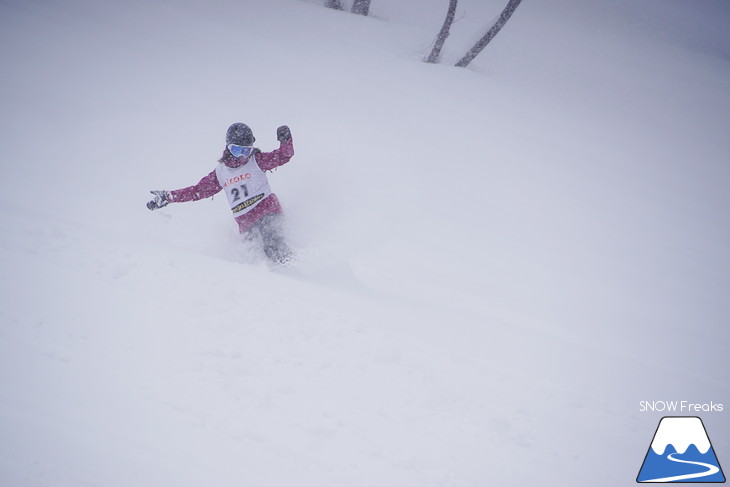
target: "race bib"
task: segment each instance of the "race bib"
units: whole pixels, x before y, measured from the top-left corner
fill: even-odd
[[[225,192],[234,217],[242,215],[253,209],[264,199],[272,193],[266,175],[256,162],[253,154],[246,163],[236,168],[231,168],[221,163],[215,168],[219,183]]]

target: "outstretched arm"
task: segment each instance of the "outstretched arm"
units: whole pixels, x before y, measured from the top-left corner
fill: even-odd
[[[154,210],[162,208],[173,202],[181,202],[194,201],[215,195],[222,189],[218,181],[215,170],[200,180],[198,184],[189,187],[171,191],[159,190],[161,191],[150,191],[156,198],[146,204],[149,210]]]
[[[171,191],[170,194],[170,202],[182,202],[195,201],[215,195],[222,190],[217,178],[215,170],[214,170],[202,179],[195,185],[180,189]]]

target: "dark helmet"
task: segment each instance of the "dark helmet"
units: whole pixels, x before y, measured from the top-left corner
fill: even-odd
[[[243,123],[234,123],[228,128],[226,136],[226,145],[233,144],[245,146],[251,146],[255,142],[255,138],[250,127]]]

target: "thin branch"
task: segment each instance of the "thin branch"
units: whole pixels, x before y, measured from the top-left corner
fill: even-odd
[[[462,59],[457,62],[455,66],[460,67],[466,67],[486,46],[498,33],[513,13],[522,0],[509,0],[508,4],[502,12],[498,20],[489,30],[467,53]]]
[[[450,33],[450,28],[454,20],[457,4],[457,0],[450,0],[450,1],[446,17],[443,25],[438,35],[434,46],[430,54],[426,60],[429,63],[435,63],[439,61],[441,49]]]

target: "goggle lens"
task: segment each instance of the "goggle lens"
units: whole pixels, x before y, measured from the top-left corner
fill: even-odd
[[[229,151],[234,157],[238,158],[243,157],[248,158],[253,152],[254,147],[250,146],[244,146],[233,144],[227,146]]]

